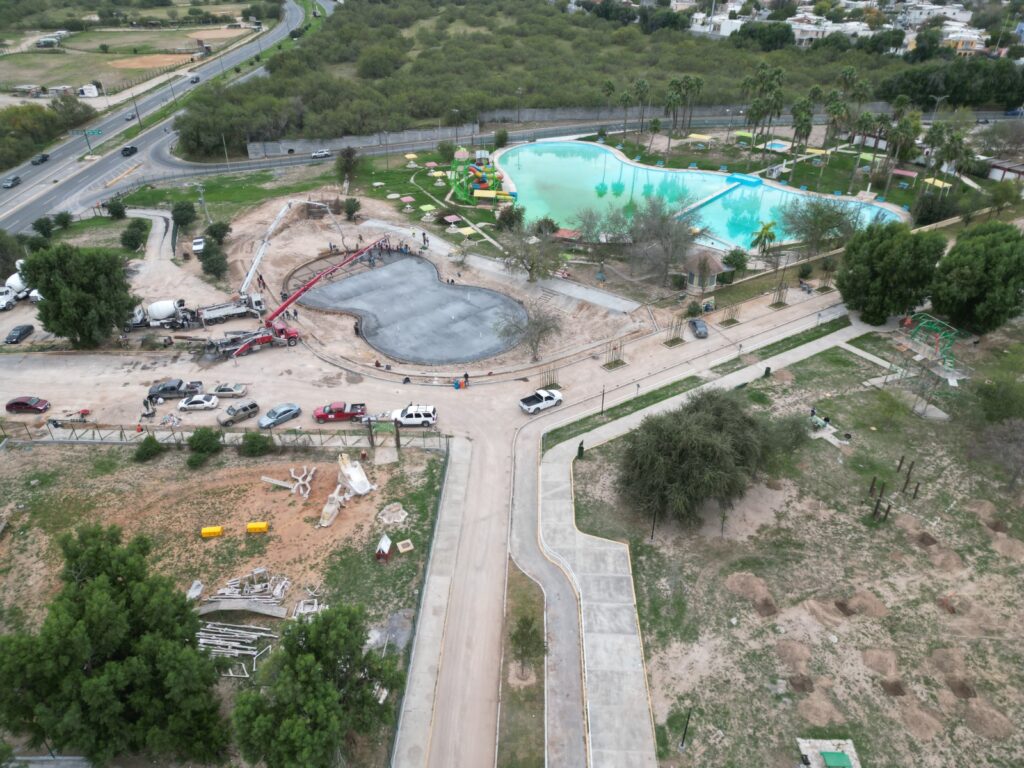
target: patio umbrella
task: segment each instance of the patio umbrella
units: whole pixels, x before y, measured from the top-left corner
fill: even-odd
[[[424,164],[426,168],[434,168],[438,166],[438,163],[437,163],[433,161],[429,161]]]
[[[453,214],[444,217],[443,220],[449,223],[453,224],[461,220],[460,216]]]
[[[400,198],[400,200],[405,203],[410,203],[415,202],[415,198],[411,196],[404,196]]]
[[[435,206],[431,204],[419,205],[419,209],[424,212],[429,212],[437,209]]]
[[[404,158],[408,160],[413,160],[417,159],[418,155],[414,153],[408,153],[404,155]]]
[[[460,160],[464,160],[469,158],[469,152],[464,149],[458,149],[454,154],[454,159]]]
[[[476,230],[471,227],[463,227],[458,229],[459,233],[467,237],[471,236],[476,233]]]

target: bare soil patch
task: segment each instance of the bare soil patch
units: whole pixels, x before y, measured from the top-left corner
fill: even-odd
[[[788,677],[788,683],[791,689],[797,693],[809,693],[815,690],[813,682],[809,676],[805,674],[799,674]]]
[[[148,54],[109,61],[110,66],[121,69],[155,69],[185,63],[192,59],[190,55],[167,54]]]
[[[977,694],[976,690],[971,682],[965,678],[955,677],[951,677],[946,680],[947,685],[957,698],[962,699],[971,699],[976,698]]]
[[[221,28],[217,29],[200,30],[188,33],[188,37],[193,39],[212,40],[229,39],[241,36],[249,32],[247,29],[235,29]]]
[[[862,651],[862,658],[866,666],[873,671],[888,678],[895,677],[897,669],[897,660],[895,652],[891,650],[874,648]]]
[[[901,697],[906,695],[906,689],[900,679],[885,679],[880,682],[881,687],[888,696],[893,697]]]
[[[833,724],[841,724],[846,721],[841,712],[837,709],[829,698],[827,692],[822,690],[816,690],[806,698],[800,701],[797,706],[798,714],[812,726],[823,727]]]
[[[730,592],[748,600],[753,604],[756,611],[763,617],[775,615],[778,611],[775,603],[763,579],[747,572],[738,572],[730,575],[725,582],[726,587]]]
[[[780,660],[789,670],[798,675],[806,675],[808,668],[808,662],[811,657],[811,651],[805,644],[792,640],[781,640],[776,643],[776,653]]]
[[[883,602],[873,594],[865,590],[858,590],[849,601],[849,606],[855,613],[864,615],[874,618],[882,618],[888,615],[889,611]]]
[[[1012,721],[1006,717],[998,710],[990,704],[981,699],[974,699],[967,704],[965,716],[965,720],[969,728],[976,733],[988,739],[1007,739],[1016,731]]]
[[[933,710],[924,709],[914,698],[904,698],[905,703],[900,710],[901,718],[909,733],[920,742],[928,742],[935,738],[943,729],[941,716]]]
[[[916,541],[918,545],[924,548],[931,547],[938,543],[937,539],[927,532],[922,532],[917,537]]]

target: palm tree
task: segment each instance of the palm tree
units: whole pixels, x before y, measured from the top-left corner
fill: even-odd
[[[857,81],[857,72],[855,67],[851,66],[843,67],[838,77],[838,81],[841,87],[842,95],[844,99],[850,96]]]
[[[690,78],[689,87],[687,91],[687,126],[686,130],[688,135],[692,124],[692,116],[693,108],[692,103],[694,98],[699,98],[703,88],[704,82],[703,78],[697,76]]]
[[[649,82],[642,78],[637,80],[633,84],[633,94],[637,101],[640,112],[639,129],[638,127],[637,141],[639,145],[639,135],[643,132],[644,124],[645,103],[648,97],[650,89]]]
[[[623,127],[623,142],[625,141],[627,132],[628,114],[628,109],[632,99],[631,94],[627,91],[622,91],[617,100],[624,110]]]
[[[601,87],[602,93],[605,98],[608,102],[609,106],[614,106],[614,100],[613,98],[616,91],[616,87],[613,81],[609,80],[606,80]]]
[[[676,120],[678,109],[681,103],[681,97],[671,89],[666,98],[666,108],[671,115],[672,121],[670,128],[667,132],[668,140],[668,148],[666,155],[671,147],[671,143],[672,135],[676,127]]]
[[[894,121],[898,123],[907,113],[912,105],[910,97],[905,94],[901,94],[894,98],[891,104]]]
[[[939,169],[947,165],[954,168],[954,181],[958,187],[962,182],[961,166],[973,156],[963,134],[956,130],[949,130],[943,143],[939,150]],[[942,194],[948,194],[948,187]]]
[[[670,109],[672,120],[671,132],[675,132],[677,126],[678,111],[684,100],[684,81],[678,78],[672,78],[668,85],[668,96],[666,100],[666,107]]]
[[[762,261],[768,262],[768,253],[771,246],[777,238],[775,230],[776,224],[773,220],[768,222],[761,222],[761,226],[754,235],[751,241],[751,247],[757,248]],[[776,258],[774,268],[778,270],[778,262]]]
[[[920,132],[920,114],[916,112],[910,112],[900,119],[897,124],[888,131],[887,138],[887,158],[889,174],[883,195],[887,195],[891,184],[893,175],[897,162],[901,159],[914,147],[916,139]]]
[[[762,162],[765,158],[771,134],[772,125],[774,118],[780,116],[783,108],[783,92],[781,86],[775,86],[764,96],[767,114],[767,137],[763,145]]]
[[[854,156],[853,170],[849,180],[847,194],[852,194],[854,183],[860,160],[860,150],[862,150],[869,134],[873,132],[875,125],[875,119],[871,114],[866,112],[858,115],[855,121],[854,126],[854,131],[862,137],[862,141],[859,149]],[[857,146],[855,142],[855,150]]]
[[[655,136],[659,133],[662,127],[660,118],[653,118],[650,122],[649,126],[650,130],[650,138],[648,152],[650,154]]]
[[[795,101],[791,108],[792,118],[792,123],[794,134],[794,144],[798,146],[807,144],[813,125],[813,103],[810,97],[805,97]]]
[[[871,94],[870,86],[867,81],[858,79],[854,85],[852,90],[850,96],[856,106],[856,113],[860,113],[862,104],[870,98]]]

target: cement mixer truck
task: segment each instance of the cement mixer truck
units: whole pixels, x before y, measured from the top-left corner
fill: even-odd
[[[184,299],[172,300],[168,299],[154,302],[145,307],[140,305],[135,308],[131,319],[124,329],[126,333],[138,328],[187,329],[197,322],[194,312],[186,308]]]
[[[18,260],[16,263],[16,272],[8,277],[4,285],[0,287],[0,311],[11,310],[16,302],[29,297],[31,290],[24,280],[20,273],[20,271],[24,260]]]

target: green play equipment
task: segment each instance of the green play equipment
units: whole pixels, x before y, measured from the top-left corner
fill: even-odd
[[[924,312],[919,312],[911,316],[907,324],[910,328],[909,339],[927,347],[932,358],[941,362],[944,367],[951,369],[957,368],[954,352],[954,346],[957,341],[966,338],[967,334],[944,322]]]

